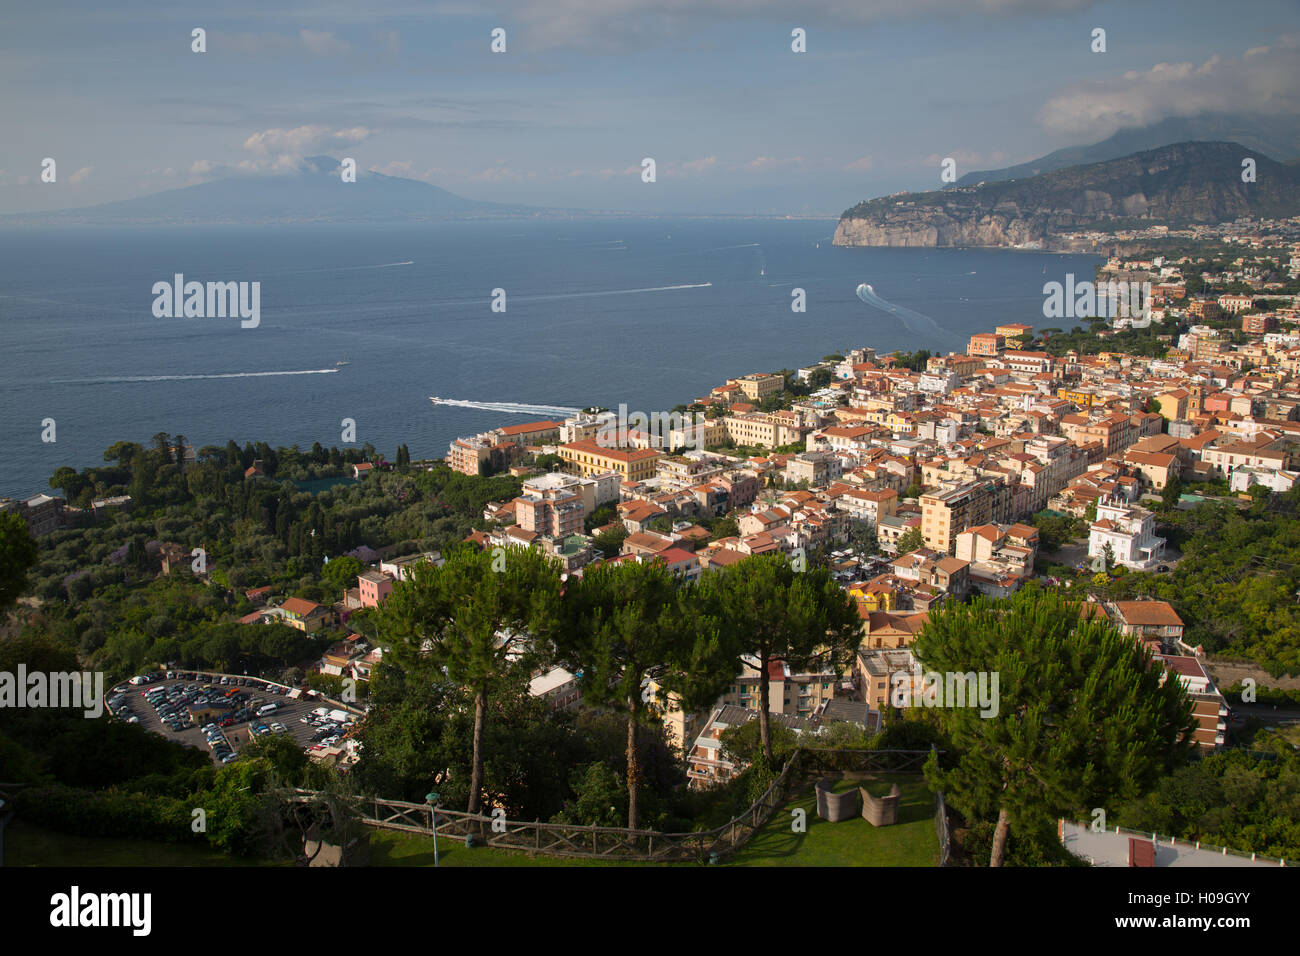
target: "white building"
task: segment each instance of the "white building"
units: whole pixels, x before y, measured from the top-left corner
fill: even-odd
[[[1122,504],[1111,497],[1098,502],[1096,521],[1091,524],[1088,555],[1094,559],[1103,556],[1108,544],[1112,552],[1114,562],[1136,570],[1145,570],[1158,563],[1164,554],[1165,540],[1154,535],[1152,513],[1141,507]]]

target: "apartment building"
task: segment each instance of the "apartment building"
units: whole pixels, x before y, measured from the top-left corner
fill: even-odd
[[[1104,557],[1108,545],[1115,562],[1135,570],[1146,570],[1158,563],[1164,556],[1165,540],[1154,535],[1153,513],[1138,506],[1125,504],[1112,497],[1098,499],[1096,518],[1090,528],[1088,556],[1094,559]]]
[[[978,333],[971,336],[967,350],[970,356],[979,357],[996,357],[1006,349],[1005,336],[995,333]]]
[[[785,471],[785,481],[792,483],[806,481],[811,487],[823,487],[840,478],[843,472],[843,462],[837,453],[826,451],[812,451],[798,454],[788,459]]]
[[[522,482],[522,491],[527,494],[542,494],[553,491],[564,491],[577,494],[582,501],[585,517],[602,505],[617,502],[620,498],[621,475],[613,470],[604,472],[594,472],[585,476],[554,472],[528,478]]]
[[[379,571],[367,570],[358,575],[358,588],[361,607],[371,608],[378,607],[386,597],[392,593],[394,582],[390,576]]]
[[[657,460],[665,456],[663,452],[655,449],[630,449],[606,448],[592,438],[559,446],[559,454],[571,470],[584,477],[592,477],[610,472],[615,472],[623,483],[643,481],[653,477]]]
[[[892,707],[891,692],[896,681],[910,687],[917,669],[917,661],[911,650],[906,648],[869,648],[864,646],[859,648],[855,659],[853,677],[860,697],[871,709],[883,712]],[[904,678],[895,678],[894,674],[904,674]]]
[[[1000,517],[997,513],[1000,483],[992,480],[977,480],[963,483],[954,488],[923,494],[920,500],[922,511],[922,533],[927,547],[948,554],[953,554],[957,535],[969,526],[988,524]]]
[[[39,494],[29,498],[19,500],[0,498],[0,513],[7,512],[17,513],[26,523],[30,534],[35,538],[53,532],[63,526],[65,503],[63,498],[43,494]]]
[[[784,388],[784,378],[781,374],[759,373],[754,373],[735,379],[727,379],[726,387],[738,387],[749,401],[757,403],[767,396],[781,392]]]
[[[563,538],[583,532],[586,513],[581,494],[562,488],[551,488],[542,491],[527,493],[515,499],[516,521],[519,527],[552,538]]]
[[[1208,752],[1225,744],[1229,712],[1226,701],[1218,690],[1201,660],[1193,656],[1156,654],[1153,659],[1163,665],[1166,679],[1171,675],[1177,678],[1192,702],[1193,717],[1196,722],[1194,738],[1197,745]]]
[[[737,445],[746,446],[771,447],[793,444],[802,440],[804,434],[809,430],[806,426],[792,425],[776,416],[755,412],[729,416],[722,420],[732,442]]]

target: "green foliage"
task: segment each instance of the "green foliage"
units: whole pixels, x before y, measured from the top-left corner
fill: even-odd
[[[1032,522],[1039,532],[1040,551],[1051,553],[1057,552],[1061,546],[1075,538],[1087,535],[1088,531],[1087,522],[1069,515],[1057,514],[1047,511],[1042,511],[1033,516]]]
[[[1123,806],[1116,822],[1124,826],[1245,852],[1255,852],[1290,861],[1300,855],[1300,756],[1288,746],[1280,748],[1272,761],[1239,751],[1227,751],[1205,755],[1161,780],[1150,793]]]
[[[897,552],[900,556],[905,555],[925,546],[924,535],[919,527],[914,527],[905,532],[898,540],[897,545]]]
[[[395,661],[406,667],[433,666],[474,695],[476,711],[472,773],[468,805],[472,813],[479,808],[488,699],[496,689],[530,668],[535,655],[528,634],[547,632],[558,611],[560,583],[557,568],[548,558],[528,548],[510,548],[501,556],[461,546],[448,552],[441,568],[429,563],[418,563],[409,579],[398,584],[381,607],[380,620],[384,635],[394,640]]]
[[[13,512],[0,513],[0,613],[9,607],[27,588],[27,572],[37,560],[37,546],[21,516]]]
[[[769,764],[774,760],[769,729],[769,664],[781,660],[797,671],[824,667],[841,674],[858,646],[860,622],[854,603],[822,567],[797,572],[783,554],[753,555],[731,566],[707,575],[694,588],[702,619],[721,622],[723,640],[734,645],[740,656],[753,658],[760,672],[760,712],[759,721]]]
[[[1184,762],[1193,747],[1190,704],[1177,681],[1162,681],[1162,669],[1150,666],[1149,651],[1120,634],[1104,619],[1082,617],[1080,606],[1055,591],[1035,588],[1001,604],[979,597],[970,605],[947,605],[931,614],[913,649],[927,672],[998,675],[997,709],[990,716],[977,707],[933,707],[940,728],[951,740],[952,750],[940,764],[933,755],[926,765],[927,776],[969,820],[991,820],[1002,811],[1008,815],[1012,834],[1031,835],[1061,816],[1085,820],[1093,807],[1134,799],[1153,785],[1157,777]]]

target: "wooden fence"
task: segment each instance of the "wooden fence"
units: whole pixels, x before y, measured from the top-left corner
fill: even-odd
[[[463,842],[470,838],[490,847],[558,857],[650,862],[706,862],[723,859],[743,847],[781,805],[786,803],[795,787],[808,779],[837,771],[864,772],[919,773],[930,751],[878,751],[799,748],[791,756],[776,779],[752,805],[727,823],[709,830],[677,833],[545,822],[511,821],[501,817],[437,808],[436,817],[438,837]],[[371,827],[432,835],[435,811],[430,805],[373,797],[344,797],[357,811],[361,822]],[[296,791],[306,798],[312,791]],[[940,839],[946,860],[946,843]]]

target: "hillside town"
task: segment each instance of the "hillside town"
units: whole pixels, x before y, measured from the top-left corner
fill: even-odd
[[[644,415],[650,427],[623,427],[614,412],[592,410],[560,420],[511,425],[453,441],[446,462],[469,476],[507,470],[522,479],[523,495],[485,508],[489,529],[470,536],[482,549],[528,546],[553,557],[573,576],[599,561],[660,561],[688,581],[756,554],[780,552],[796,562],[819,556],[858,605],[863,638],[851,673],[792,673],[788,665],[772,664],[773,713],[799,733],[837,719],[879,729],[897,673],[914,674],[919,665],[908,648],[932,608],[978,593],[1001,599],[1038,575],[1039,535],[1033,517],[1045,511],[1086,521],[1087,539],[1076,570],[1168,572],[1166,542],[1156,535],[1148,499],[1221,481],[1232,494],[1288,491],[1300,475],[1300,298],[1260,279],[1262,271],[1249,254],[1212,273],[1190,258],[1110,259],[1097,276],[1149,287],[1142,318],[1126,312],[1093,332],[1104,344],[1095,354],[1050,348],[1056,331],[1015,322],[972,335],[965,353],[926,356],[922,365],[863,346],[798,369],[793,378],[807,393],[790,399],[785,375],[760,371],[727,380],[685,406],[708,419],[700,425],[671,428],[666,416]],[[1165,600],[1097,601],[1090,605],[1124,633],[1147,645],[1193,699],[1199,747],[1213,749],[1224,743],[1228,707],[1205,667],[1202,649],[1183,643],[1184,622]],[[693,786],[729,779],[737,771],[718,751],[722,729],[755,718],[757,672],[750,668],[710,712],[687,714],[666,706],[663,716],[671,737],[688,755]],[[560,708],[581,706],[576,678],[563,670],[536,674],[533,688]],[[1119,336],[1147,323],[1162,347],[1158,356],[1130,355]],[[1300,270],[1300,246],[1291,244],[1285,261],[1292,280]],[[612,520],[583,533],[586,521],[601,508]],[[1257,248],[1250,236],[1228,230],[1226,241]],[[601,549],[598,537],[622,539],[615,555]],[[855,547],[863,531],[874,536],[875,548]],[[729,534],[710,533],[719,520],[730,517]],[[367,571],[381,588],[392,581]],[[1251,291],[1215,292],[1215,285]]]

